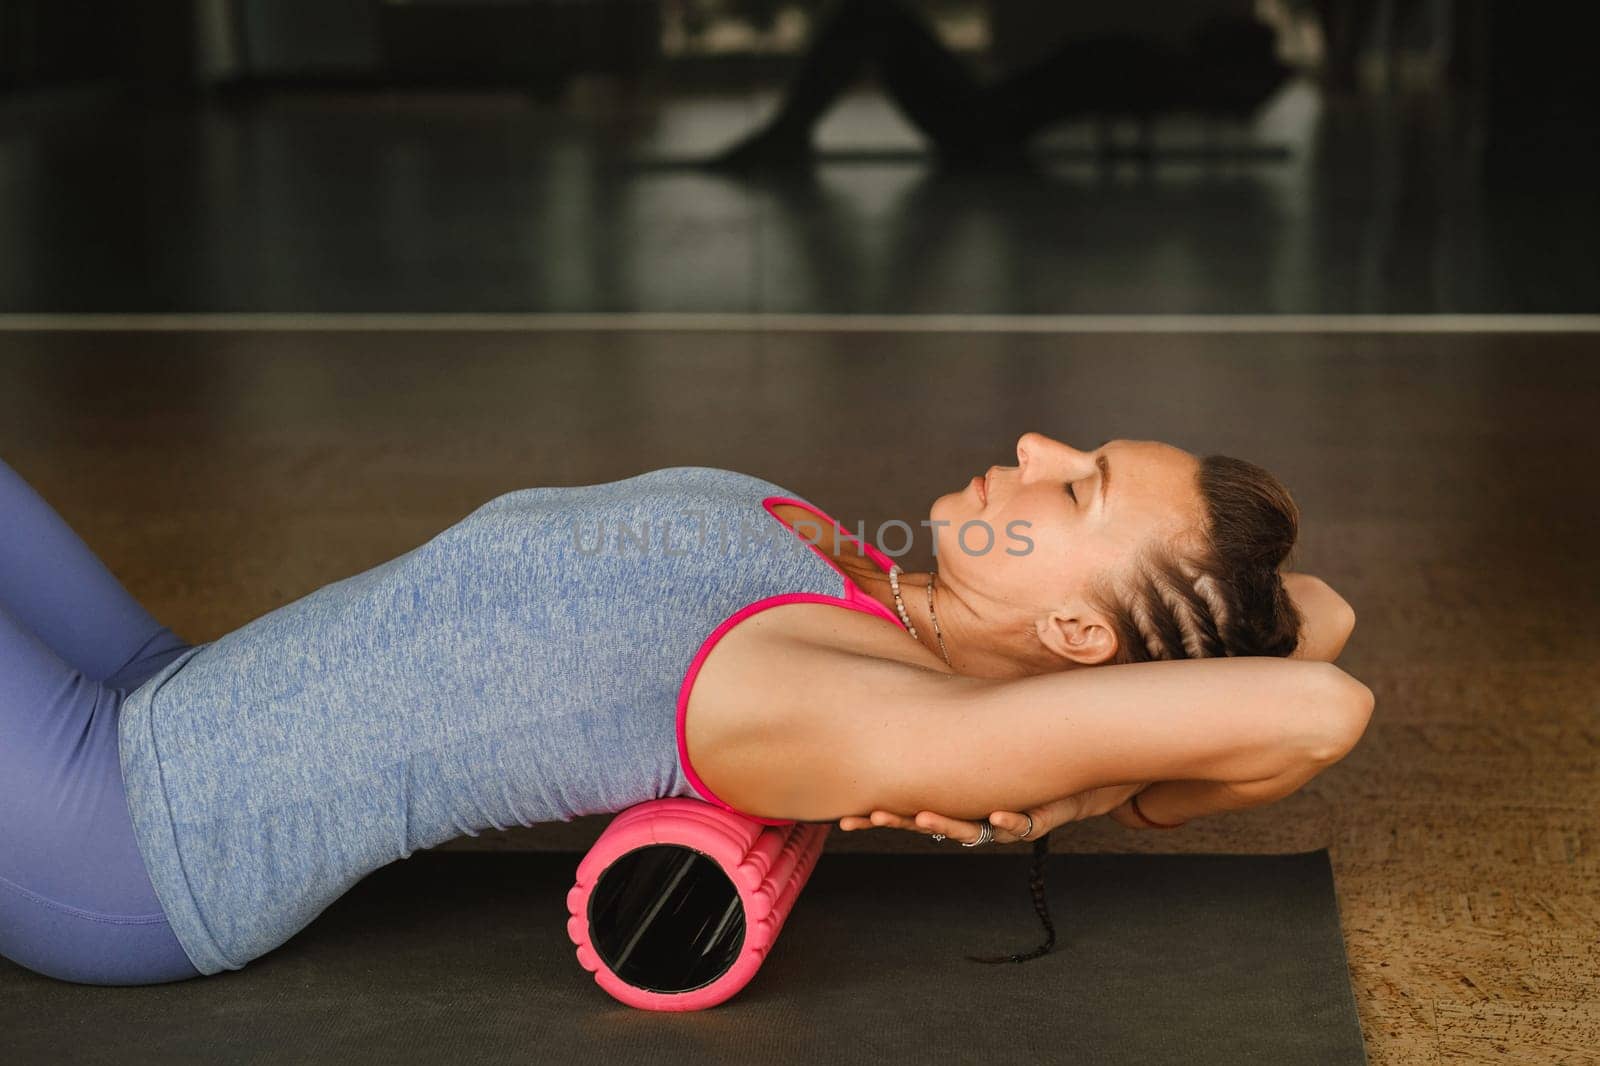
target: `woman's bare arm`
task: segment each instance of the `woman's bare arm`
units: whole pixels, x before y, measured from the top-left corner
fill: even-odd
[[[1149,818],[1161,823],[1177,823],[1210,814],[1246,809],[1271,803],[1292,794],[1327,767],[1322,764],[1304,763],[1280,774],[1254,781],[1163,780],[1154,782],[1139,793],[1140,810]],[[1354,609],[1324,581],[1309,574],[1284,572],[1281,579],[1304,619],[1300,643],[1290,658],[1331,663],[1337,659],[1352,632],[1355,621]],[[1119,823],[1136,828],[1148,828],[1125,804],[1114,813]]]
[[[1268,804],[1291,794],[1330,764],[1304,760],[1274,774],[1250,780],[1161,780],[1147,784],[1139,794],[1141,810],[1159,822],[1180,822],[1204,815]],[[1325,582],[1309,574],[1285,572],[1282,578],[1303,619],[1301,642],[1290,658],[1305,661],[1335,662],[1354,627],[1354,609]],[[869,815],[850,815],[839,822],[846,829],[865,828],[875,824],[907,829],[937,830],[949,834],[968,834],[977,830],[974,824],[930,809],[919,812],[921,819],[878,808]],[[1003,826],[1023,827],[1027,822],[1016,810],[1023,810],[1049,827],[1107,812],[1093,803],[1087,809],[1076,803],[1085,794],[1075,794],[1033,806],[992,812]],[[1147,828],[1125,801],[1108,813],[1119,823],[1132,828]],[[1016,834],[1003,831],[997,839],[1004,843],[1016,842]]]
[[[953,818],[985,818],[993,811],[1020,811],[1093,788],[1125,782],[1178,780],[1257,781],[1336,760],[1356,742],[1372,709],[1372,694],[1363,684],[1329,663],[1249,657],[1130,664],[1001,680],[946,675],[835,650],[818,650],[805,670],[813,680],[808,697],[760,755],[763,808],[744,808],[764,816],[826,821],[867,810],[938,811]]]

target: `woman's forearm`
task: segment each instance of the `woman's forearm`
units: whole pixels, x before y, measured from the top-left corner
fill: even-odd
[[[1286,589],[1303,619],[1300,643],[1290,657],[1335,662],[1352,632],[1355,621],[1354,609],[1325,582],[1309,574],[1286,572],[1281,575]]]
[[[1155,782],[1137,794],[1139,811],[1151,821],[1168,824],[1180,823],[1206,815],[1246,809],[1277,801],[1297,790],[1329,764],[1308,762],[1294,770],[1269,779],[1245,783],[1195,780],[1175,780]],[[1148,828],[1132,810],[1129,801],[1118,811],[1116,820],[1131,827]]]

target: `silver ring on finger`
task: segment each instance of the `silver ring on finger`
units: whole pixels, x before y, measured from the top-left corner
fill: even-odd
[[[1027,830],[1019,835],[1019,839],[1025,839],[1031,834],[1034,829],[1034,821],[1031,816],[1025,813],[1024,815],[1028,822]]]
[[[981,823],[979,836],[977,840],[970,842],[963,842],[962,847],[973,847],[989,843],[993,840],[994,832],[992,825],[986,821]]]

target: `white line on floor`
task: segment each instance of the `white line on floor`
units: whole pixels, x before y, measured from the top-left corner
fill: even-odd
[[[1600,315],[1472,315],[1468,314],[1410,315],[1162,315],[1057,315],[689,313],[488,313],[221,313],[209,314],[0,314],[0,332],[39,331],[520,331],[685,331],[1039,333],[1600,333]]]

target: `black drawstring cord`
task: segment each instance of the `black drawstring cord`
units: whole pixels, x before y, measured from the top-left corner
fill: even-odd
[[[1034,841],[1032,863],[1030,869],[1030,883],[1035,909],[1047,932],[1047,937],[1043,944],[1028,953],[993,957],[966,956],[970,961],[988,964],[1012,962],[1021,963],[1034,960],[1052,951],[1056,941],[1056,931],[1049,914],[1044,889],[1044,863],[1048,850],[1049,831]]]

